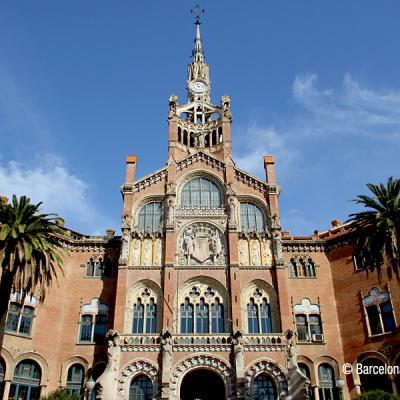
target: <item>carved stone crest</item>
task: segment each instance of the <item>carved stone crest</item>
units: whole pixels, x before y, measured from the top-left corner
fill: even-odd
[[[226,263],[226,251],[225,238],[221,231],[212,225],[207,223],[194,223],[185,228],[178,241],[178,261],[179,265],[221,265]]]

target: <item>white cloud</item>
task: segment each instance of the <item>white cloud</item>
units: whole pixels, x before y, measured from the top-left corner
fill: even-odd
[[[398,141],[400,137],[400,91],[388,90],[374,90],[364,87],[347,73],[344,77],[340,89],[325,88],[321,89],[317,86],[318,78],[317,74],[302,74],[295,77],[292,87],[292,96],[301,107],[293,115],[281,116],[276,126],[272,124],[265,127],[253,121],[249,123],[247,127],[242,127],[235,130],[236,152],[235,157],[239,167],[263,177],[262,155],[272,154],[278,159],[279,176],[281,181],[285,181],[287,176],[295,171],[299,174],[300,161],[304,161],[304,152],[317,141],[323,140],[330,136],[351,135],[352,139],[369,137],[373,139],[382,139],[390,141]],[[351,154],[351,147],[347,152]]]
[[[344,75],[342,86],[339,90],[317,88],[317,74],[303,74],[296,77],[293,84],[292,91],[294,99],[310,113],[302,116],[298,120],[300,134],[311,135],[348,134],[393,139],[399,138],[400,127],[400,91],[386,90],[377,91],[363,87],[348,74]]]
[[[0,194],[10,197],[14,194],[18,196],[25,195],[29,197],[33,203],[43,202],[42,208],[44,212],[56,213],[65,218],[67,227],[79,230],[85,230],[81,233],[88,233],[103,234],[108,225],[106,220],[95,207],[90,198],[90,186],[80,178],[70,173],[61,159],[53,155],[47,155],[38,159],[34,166],[14,161],[6,163],[0,163]]]

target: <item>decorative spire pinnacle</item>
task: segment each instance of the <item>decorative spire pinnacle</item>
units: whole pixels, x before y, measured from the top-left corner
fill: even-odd
[[[205,11],[197,5],[190,11],[196,15],[196,19],[195,23],[196,27],[195,46],[192,52],[192,61],[188,68],[188,97],[189,101],[203,101],[210,102],[210,90],[209,69],[208,65],[204,61],[204,55],[202,47],[200,28],[200,15]]]
[[[202,48],[201,36],[200,29],[201,22],[200,21],[200,15],[205,12],[204,11],[200,6],[196,5],[191,11],[191,12],[196,14],[196,19],[195,23],[196,27],[195,46],[195,48],[192,53],[193,57],[193,61],[202,61],[204,60],[204,56]]]

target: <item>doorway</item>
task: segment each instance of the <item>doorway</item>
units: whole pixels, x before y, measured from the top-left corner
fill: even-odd
[[[180,391],[180,400],[226,400],[225,391],[225,384],[221,377],[216,373],[207,369],[198,369],[186,374],[183,379]]]

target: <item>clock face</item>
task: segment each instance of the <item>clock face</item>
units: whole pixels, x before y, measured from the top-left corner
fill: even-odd
[[[203,82],[199,81],[195,81],[190,84],[190,88],[196,93],[202,93],[206,90],[206,86]]]

